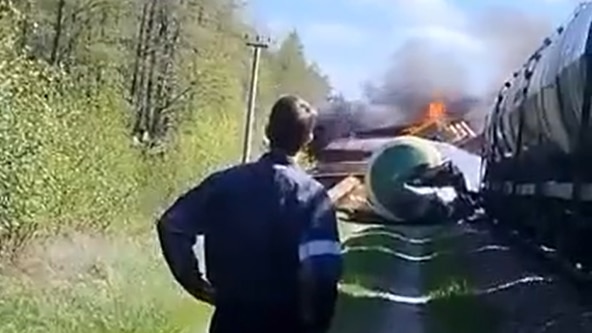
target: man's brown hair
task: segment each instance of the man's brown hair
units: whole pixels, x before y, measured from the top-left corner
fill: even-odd
[[[269,141],[270,148],[282,150],[289,155],[294,155],[306,145],[311,140],[317,114],[310,104],[298,96],[290,95],[280,97],[273,106],[271,112],[266,130],[266,135]]]

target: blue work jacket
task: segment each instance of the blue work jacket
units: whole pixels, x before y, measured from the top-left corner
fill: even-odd
[[[192,249],[198,235],[204,235],[206,276],[216,290],[216,302],[288,302],[297,298],[299,290],[298,273],[303,264],[312,266],[313,276],[322,284],[337,283],[342,273],[342,259],[335,211],[324,187],[293,162],[292,158],[278,152],[268,152],[255,162],[237,166],[212,174],[200,184],[179,198],[164,214],[158,229],[162,248],[169,267],[179,282],[183,285],[183,274],[194,274],[199,273],[197,260]]]

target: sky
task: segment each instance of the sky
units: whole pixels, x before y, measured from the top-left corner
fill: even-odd
[[[565,22],[570,16],[579,1],[569,0],[249,0],[249,11],[263,32],[278,40],[295,28],[301,36],[308,59],[319,64],[324,73],[328,75],[335,90],[352,99],[362,97],[364,83],[377,80],[386,73],[393,56],[408,40],[419,37],[430,42],[435,47],[453,54],[469,74],[472,89],[478,92],[483,91],[485,83],[493,80],[494,66],[487,48],[492,46],[483,42],[479,35],[474,32],[475,22],[486,12],[496,8],[500,21],[494,19],[487,23],[497,30],[496,23],[503,24],[503,8],[509,8],[546,21],[555,27]],[[516,34],[522,33],[517,29]]]

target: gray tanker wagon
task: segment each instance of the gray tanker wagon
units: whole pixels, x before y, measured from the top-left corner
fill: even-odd
[[[592,4],[588,2],[580,5],[570,20],[563,26],[558,28],[512,77],[501,89],[487,123],[483,151],[484,166],[483,191],[488,213],[496,219],[521,231],[544,244],[558,249],[570,260],[580,263],[590,261],[592,246],[589,241],[592,223],[592,139],[590,132],[590,115],[592,91]]]
[[[398,222],[420,220],[429,212],[434,204],[435,196],[423,195],[406,186],[406,182],[413,173],[414,169],[421,165],[426,165],[430,167],[434,167],[442,163],[443,158],[439,151],[429,141],[415,137],[403,136],[394,139],[382,146],[373,153],[368,163],[365,179],[369,205],[376,214],[389,221]]]
[[[411,136],[401,136],[382,146],[373,153],[368,163],[365,178],[369,204],[375,212],[386,220],[394,222],[417,222],[421,221],[432,223],[440,221],[427,221],[435,219],[447,219],[453,215],[459,193],[455,191],[455,184],[449,180],[455,175],[449,174],[445,168],[436,181],[440,185],[430,184],[424,184],[416,187],[413,180],[425,180],[428,172],[417,172],[418,167],[439,168],[446,162],[451,162],[462,174],[463,187],[470,191],[475,191],[480,162],[478,157],[467,153],[451,145]]]
[[[352,158],[367,156],[355,164],[351,161],[340,163],[341,167],[363,167],[357,170],[357,175],[364,184],[367,207],[375,214],[382,218],[385,223],[412,223],[416,221],[425,221],[427,217],[437,210],[436,205],[444,205],[451,204],[456,197],[452,186],[437,188],[426,186],[409,186],[417,167],[421,165],[432,167],[440,165],[445,161],[450,161],[462,171],[466,187],[473,192],[478,190],[480,158],[451,145],[411,136],[401,136],[391,138],[352,139],[335,142],[326,152],[347,151]],[[336,170],[339,164],[330,163],[324,167]],[[353,174],[352,170],[348,170],[344,173]]]

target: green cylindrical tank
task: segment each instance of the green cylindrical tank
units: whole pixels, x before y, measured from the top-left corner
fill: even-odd
[[[393,221],[406,221],[420,219],[428,210],[430,203],[425,197],[404,188],[403,184],[416,166],[426,163],[431,167],[440,164],[443,158],[438,149],[428,140],[412,136],[401,136],[386,144],[378,150],[371,156],[365,177],[365,181],[369,200],[374,211],[383,218]]]

